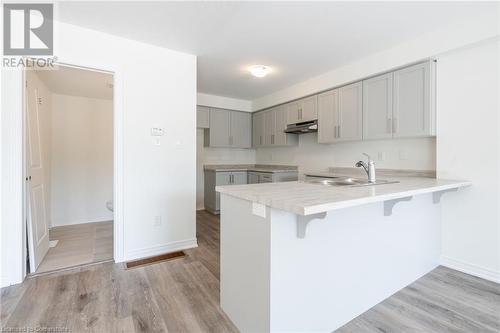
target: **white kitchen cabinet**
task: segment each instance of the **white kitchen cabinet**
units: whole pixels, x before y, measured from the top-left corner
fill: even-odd
[[[433,94],[434,88],[434,81],[433,62],[426,62],[398,70],[394,72],[393,85],[394,89],[393,94],[393,137],[414,137],[435,135],[435,121],[434,98]]]
[[[253,147],[291,146],[298,144],[298,139],[296,134],[285,133],[287,119],[285,106],[281,105],[270,109],[253,114],[253,133],[254,137],[253,142]]]
[[[339,114],[338,105],[338,90],[336,89],[318,95],[318,143],[334,143],[337,137],[338,119]]]
[[[215,214],[218,214],[220,209],[220,194],[214,190],[216,186],[237,185],[247,184],[247,171],[223,171],[205,170],[204,175],[204,203],[205,209]]]
[[[209,123],[210,111],[208,107],[202,106],[197,106],[197,128],[204,128],[208,129],[209,127]]]
[[[205,133],[205,146],[214,147],[243,148],[250,148],[252,143],[251,140],[251,114],[246,112],[241,112],[215,108],[211,108],[210,110],[209,125],[210,123],[209,129]]]
[[[345,141],[353,141],[362,139],[362,84],[359,82],[323,93],[318,96],[318,143],[331,143]]]
[[[370,139],[377,139],[392,138],[392,125],[393,101],[392,97],[393,91],[393,73],[388,73],[363,81],[363,138],[367,140]]]
[[[259,112],[252,115],[252,130],[253,134],[252,135],[253,147],[259,147],[264,145],[264,113],[260,112]]]
[[[296,145],[298,141],[297,135],[293,134],[286,133],[284,132],[287,126],[287,116],[285,106],[282,105],[274,108],[275,118],[275,130],[274,137],[273,141],[274,145],[279,146]]]
[[[210,125],[209,131],[205,132],[205,146],[214,147],[230,147],[230,111],[224,109],[210,108],[210,115],[209,119]]]
[[[240,148],[251,148],[251,114],[247,112],[241,112],[231,111],[230,114],[230,139],[229,139],[231,147]]]
[[[287,124],[292,124],[309,121],[316,120],[318,116],[317,115],[317,95],[316,95],[286,104],[285,106],[287,114]]]
[[[276,113],[273,108],[269,110],[264,112],[264,145],[266,146],[270,146],[274,145],[275,136],[276,124]]]
[[[362,140],[362,128],[363,118],[362,110],[363,106],[362,93],[362,82],[358,82],[339,88],[338,91],[338,122],[335,141],[347,141]]]

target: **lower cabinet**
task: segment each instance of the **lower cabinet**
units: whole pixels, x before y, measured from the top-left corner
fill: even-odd
[[[245,171],[217,172],[212,170],[205,170],[204,179],[204,203],[205,209],[215,214],[218,214],[220,209],[220,194],[214,190],[216,186],[233,185],[238,185],[247,184],[247,172]]]
[[[205,170],[204,175],[204,205],[206,210],[214,214],[219,214],[220,208],[220,194],[215,191],[216,186],[235,185],[265,183],[291,181],[296,181],[298,178],[298,171],[272,173],[268,172],[242,171],[221,171]]]
[[[294,181],[298,180],[298,172],[292,171],[294,172],[280,172],[276,173],[262,172],[248,171],[248,184],[267,183],[277,182]]]

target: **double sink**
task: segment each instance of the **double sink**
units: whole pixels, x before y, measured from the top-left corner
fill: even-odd
[[[308,176],[305,181],[306,183],[323,185],[328,186],[348,186],[353,187],[370,186],[386,184],[399,183],[399,181],[381,180],[376,180],[376,182],[370,182],[366,179],[355,178],[349,177],[341,177],[343,176],[335,177],[327,177],[329,178],[322,177]]]

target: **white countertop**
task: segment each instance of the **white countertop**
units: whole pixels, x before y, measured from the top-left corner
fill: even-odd
[[[217,186],[216,191],[242,199],[262,204],[274,208],[305,216],[313,214],[365,204],[390,200],[417,195],[448,190],[463,187],[470,186],[471,182],[465,181],[443,180],[431,178],[415,177],[390,177],[385,180],[398,180],[400,183],[385,184],[370,186],[353,187],[349,186],[329,186],[318,184],[312,184],[301,181],[244,185]]]

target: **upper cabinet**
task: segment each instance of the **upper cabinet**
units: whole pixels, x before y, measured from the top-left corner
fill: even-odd
[[[428,136],[435,135],[435,112],[433,90],[434,92],[434,71],[431,71],[431,63],[427,62],[402,69],[394,72],[393,81],[393,137],[409,137]]]
[[[338,105],[338,90],[336,89],[318,95],[318,143],[332,143],[336,141],[337,137],[337,130],[339,122],[338,120],[339,116]]]
[[[245,148],[250,148],[252,143],[252,135],[251,130],[252,126],[250,113],[214,108],[210,108],[209,125],[209,129],[205,131],[205,146],[214,147]]]
[[[363,139],[380,139],[396,137],[418,137],[435,135],[434,77],[434,71],[430,62],[425,62],[363,81]]]
[[[254,137],[253,142],[254,147],[261,147],[284,146],[296,145],[298,142],[297,134],[289,134],[284,132],[287,124],[287,116],[285,106],[281,105],[274,108],[256,113],[253,114],[253,133]]]
[[[363,139],[378,139],[391,138],[392,136],[393,93],[393,73],[388,73],[363,81]]]
[[[361,83],[355,83],[350,85],[346,86],[330,91],[318,95],[318,143],[331,143],[345,141],[362,140],[362,87]]]
[[[362,140],[362,108],[363,104],[362,97],[362,86],[361,82],[338,88],[338,108],[339,112],[337,129],[336,133],[337,137],[336,141],[345,141]]]
[[[264,113],[260,112],[259,113],[253,114],[252,117],[252,137],[253,147],[257,147],[265,145],[264,144]]]
[[[309,97],[300,100],[289,103],[285,105],[287,117],[287,124],[293,124],[303,122],[310,121],[318,119],[317,104],[317,95]]]
[[[197,128],[209,128],[209,116],[210,118],[209,112],[209,108],[204,106],[197,106]]]
[[[232,111],[230,114],[231,123],[230,130],[230,143],[231,147],[240,148],[250,148],[252,144],[251,139],[251,113],[247,112],[240,112]]]

